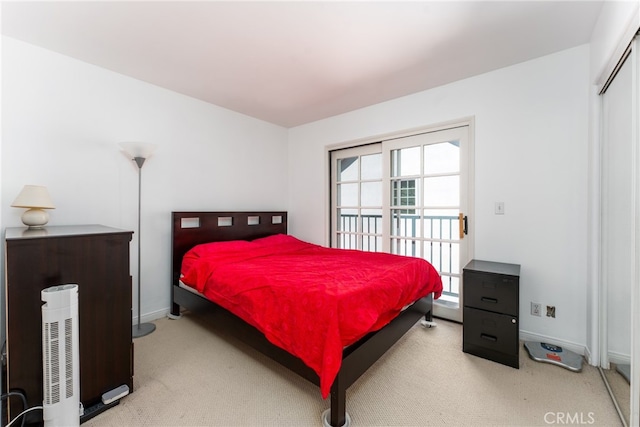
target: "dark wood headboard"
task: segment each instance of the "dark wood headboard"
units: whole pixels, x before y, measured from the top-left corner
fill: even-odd
[[[251,240],[276,234],[287,234],[287,212],[273,211],[275,212],[172,212],[172,285],[177,285],[180,274],[181,265],[184,254],[194,246],[199,244],[219,241],[242,240]]]

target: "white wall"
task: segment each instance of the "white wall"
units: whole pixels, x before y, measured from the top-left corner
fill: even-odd
[[[143,321],[164,315],[168,309],[170,298],[170,214],[172,210],[276,210],[287,209],[287,129],[208,104],[11,38],[3,37],[2,76],[1,209],[2,227],[22,226],[20,215],[23,210],[9,207],[24,184],[40,184],[48,187],[57,209],[50,211],[50,225],[99,224],[131,230],[137,229],[137,166],[119,150],[117,142],[133,140],[155,143],[159,147],[143,166],[142,233],[142,305]],[[135,285],[137,278],[137,238],[135,234],[131,246],[131,270]],[[134,291],[134,316],[137,309],[137,299]]]
[[[475,117],[475,258],[522,264],[520,295],[521,330],[526,337],[553,337],[554,342],[583,350],[586,338],[586,257],[589,46],[579,47],[454,83],[292,129],[289,134],[289,209],[292,219],[291,232],[304,239],[324,244],[328,231],[324,228],[328,207],[325,184],[327,180],[326,146],[347,141],[368,138],[471,116]],[[556,306],[557,318],[534,317],[529,314],[529,301]],[[494,201],[504,201],[506,214],[501,216],[494,215]]]

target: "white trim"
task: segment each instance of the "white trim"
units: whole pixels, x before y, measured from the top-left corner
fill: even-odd
[[[474,116],[469,116],[454,120],[445,121],[426,126],[422,126],[399,131],[392,132],[351,140],[336,143],[325,146],[325,150],[327,153],[334,150],[356,147],[362,145],[380,142],[389,139],[394,139],[418,134],[438,131],[457,127],[470,126],[470,129],[474,129],[473,124],[475,120]]]
[[[638,49],[638,41],[636,37],[632,42],[632,51],[631,55],[632,65],[632,137],[633,163],[632,170],[634,175],[633,184],[633,205],[635,209],[633,232],[634,247],[633,280],[631,292],[631,373],[630,396],[631,402],[630,425],[640,425],[640,377],[638,373],[640,369],[640,340],[638,336],[640,332],[640,263],[637,258],[640,253],[640,223],[637,219],[640,212],[640,173],[638,169],[640,164],[640,121],[637,116],[640,112],[640,53]]]
[[[163,308],[155,311],[143,314],[140,321],[141,323],[145,323],[152,322],[159,319],[166,317],[171,311],[167,308]],[[136,315],[132,319],[132,326],[137,325],[138,319]]]
[[[597,92],[595,86],[591,95],[594,108],[591,115],[592,128],[589,143],[589,173],[588,177],[589,199],[588,254],[588,269],[587,274],[588,288],[591,298],[591,303],[588,309],[591,316],[590,322],[587,326],[588,342],[588,362],[595,366],[601,366],[601,358],[603,346],[601,340],[606,329],[606,316],[602,308],[607,306],[602,297],[602,287],[601,254],[602,240],[601,232],[602,222],[601,203],[602,193],[601,189],[602,185],[602,150],[603,128],[602,97]]]
[[[323,209],[324,225],[324,246],[330,246],[332,229],[331,231],[331,209],[332,205],[331,178],[330,174],[331,170],[331,150],[327,147],[325,147],[324,156],[324,194],[325,206],[329,206],[329,209]]]
[[[604,238],[607,234],[607,220],[606,211],[603,207],[607,204],[607,193],[603,187],[606,180],[606,169],[602,165],[606,163],[607,157],[605,145],[604,104],[603,96],[599,96],[600,115],[599,120],[599,133],[598,137],[599,157],[599,207],[598,216],[599,220],[598,241],[598,262],[599,304],[599,314],[600,318],[598,334],[599,334],[600,356],[599,366],[605,369],[609,369],[608,350],[608,299],[607,295],[608,291],[607,271],[607,252],[604,246]]]
[[[630,355],[613,352],[610,351],[608,354],[610,363],[615,364],[626,364],[630,365],[631,363],[631,359]]]
[[[472,231],[467,235],[468,241],[468,251],[469,259],[475,259],[475,223],[475,181],[476,183],[475,174],[475,118],[472,117],[468,122],[468,133],[467,162],[466,166],[468,179],[467,187],[468,209],[468,229]]]

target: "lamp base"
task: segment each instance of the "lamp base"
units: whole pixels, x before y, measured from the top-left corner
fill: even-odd
[[[151,334],[156,328],[155,324],[151,323],[141,323],[143,324],[133,325],[132,330],[132,336],[133,338],[137,338],[145,336]]]
[[[28,226],[30,230],[31,229],[40,229],[44,227],[47,223],[49,219],[49,214],[45,210],[37,208],[30,208],[21,215],[21,219],[24,225]]]

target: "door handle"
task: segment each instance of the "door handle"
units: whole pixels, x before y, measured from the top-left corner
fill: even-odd
[[[462,213],[460,213],[458,218],[459,220],[459,239],[463,239],[466,234],[468,234],[468,229],[467,216],[466,216]]]

